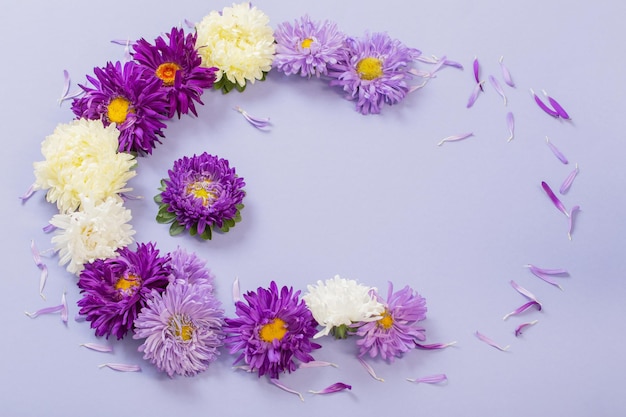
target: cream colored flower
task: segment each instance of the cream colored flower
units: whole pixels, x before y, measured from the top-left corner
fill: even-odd
[[[366,286],[359,284],[354,280],[349,280],[337,276],[324,282],[318,281],[316,286],[308,285],[308,293],[301,297],[306,303],[316,321],[324,328],[313,337],[317,338],[329,334],[333,327],[344,325],[349,326],[354,323],[374,321],[380,319],[385,309],[384,305],[377,301],[374,295],[376,288]]]
[[[225,75],[230,82],[239,84],[243,88],[247,80],[252,83],[263,78],[263,73],[270,71],[275,49],[273,31],[269,24],[269,18],[261,11],[246,2],[223,8],[221,13],[216,11],[212,12],[196,25],[197,35],[196,45],[204,67],[218,67],[216,82]]]
[[[79,208],[82,198],[88,198],[96,204],[112,196],[121,201],[119,193],[130,191],[130,188],[125,188],[127,181],[136,174],[132,169],[136,162],[131,154],[117,152],[119,132],[113,123],[106,128],[100,120],[78,119],[66,124],[61,124],[42,142],[41,151],[46,160],[34,163],[34,173],[36,178],[34,189],[48,190],[46,197],[49,202],[56,203],[60,213],[69,213]]]
[[[52,240],[55,249],[59,254],[59,265],[67,265],[67,270],[72,273],[77,274],[81,272],[84,264],[99,259],[114,257],[116,250],[132,243],[135,232],[129,223],[132,217],[130,210],[126,209],[121,202],[113,198],[109,198],[103,202],[95,204],[89,199],[82,199],[80,210],[67,214],[57,214],[51,219],[50,223],[58,228],[56,233]]]

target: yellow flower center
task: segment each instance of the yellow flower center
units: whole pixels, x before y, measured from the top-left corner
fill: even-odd
[[[383,312],[383,317],[379,320],[377,322],[379,326],[386,330],[388,330],[392,327],[394,322],[393,319],[390,314],[389,311],[385,310],[384,314]]]
[[[170,86],[174,84],[176,73],[181,68],[176,64],[171,62],[167,62],[160,65],[156,70],[156,76],[162,80],[165,86]]]
[[[313,42],[313,39],[309,38],[305,38],[301,43],[301,47],[305,49],[311,48],[310,47]]]
[[[383,75],[382,64],[382,60],[372,57],[366,57],[357,63],[356,69],[361,79],[366,80],[373,80],[382,76]]]
[[[191,322],[187,317],[174,315],[171,318],[168,324],[169,328],[174,336],[184,341],[188,341],[192,339],[195,328]]]
[[[115,284],[114,288],[119,292],[125,295],[132,295],[137,289],[141,284],[141,278],[133,274],[129,274],[119,278]]]
[[[129,112],[130,102],[126,99],[122,97],[116,97],[111,101],[107,107],[107,116],[110,122],[117,123],[123,123],[126,119]]]
[[[288,330],[286,324],[283,320],[279,318],[275,318],[273,321],[263,326],[258,334],[263,341],[271,343],[274,339],[280,340],[284,337]]]
[[[186,190],[187,194],[189,194],[201,200],[203,205],[207,206],[218,198],[215,188],[212,185],[213,181],[209,179],[204,179],[200,181],[193,182],[187,185]]]

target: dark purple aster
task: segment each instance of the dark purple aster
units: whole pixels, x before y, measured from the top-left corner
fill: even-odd
[[[168,41],[162,37],[156,38],[154,46],[142,38],[133,45],[133,56],[135,60],[161,80],[161,85],[166,95],[168,103],[168,115],[171,119],[177,112],[179,119],[182,114],[186,114],[190,111],[197,116],[194,102],[203,104],[200,98],[204,89],[212,87],[216,77],[217,68],[211,68],[201,67],[201,59],[195,47],[197,34],[191,34],[185,35],[183,30],[175,27],[167,35]]]
[[[317,323],[303,300],[299,300],[300,290],[294,293],[292,288],[282,287],[279,293],[276,283],[272,281],[268,289],[259,287],[256,292],[249,292],[243,295],[247,302],[239,301],[235,304],[237,318],[227,318],[225,330],[227,334],[225,342],[231,354],[241,352],[235,363],[244,362],[250,370],[258,372],[259,377],[265,374],[274,379],[279,378],[279,373],[296,371],[296,359],[305,363],[314,360],[309,352],[322,346],[310,341],[316,332]]]
[[[85,265],[79,277],[78,286],[83,294],[83,298],[78,301],[79,313],[91,322],[91,327],[96,329],[96,336],[104,336],[108,337],[113,334],[120,340],[132,328],[136,317],[152,291],[162,292],[168,284],[171,271],[169,264],[169,256],[161,257],[152,242],[147,244],[138,244],[136,251],[132,251],[127,248],[119,249],[117,258],[99,259]]]
[[[336,24],[328,21],[320,23],[311,21],[307,14],[294,22],[293,27],[288,21],[278,25],[274,33],[277,44],[274,65],[277,69],[287,75],[299,74],[304,77],[327,75],[327,65],[335,65],[343,56],[345,35],[338,29]]]
[[[163,180],[164,187],[162,192],[156,199],[161,205],[157,220],[163,223],[172,222],[171,234],[176,234],[186,229],[193,234],[198,234],[207,239],[211,239],[211,229],[216,227],[226,231],[240,220],[239,210],[243,207],[242,202],[245,193],[242,188],[246,185],[244,180],[236,175],[235,168],[230,168],[228,160],[206,153],[190,157],[184,157],[176,161],[172,169],[168,171],[169,179]]]
[[[329,74],[333,79],[331,85],[341,86],[347,94],[347,99],[356,101],[356,109],[363,114],[380,113],[381,107],[384,103],[392,105],[397,103],[405,97],[409,91],[410,87],[407,82],[413,77],[409,71],[411,62],[421,54],[418,50],[406,46],[399,41],[391,38],[385,33],[366,34],[363,38],[347,38],[346,43],[345,58],[330,69]]]
[[[392,284],[390,281],[385,309],[381,319],[372,322],[362,323],[357,332],[357,336],[362,337],[356,342],[360,349],[360,357],[368,353],[372,357],[376,357],[379,353],[382,358],[391,362],[397,357],[415,347],[415,340],[425,340],[424,329],[415,323],[426,319],[426,300],[408,286],[394,293]]]
[[[114,64],[110,62],[103,68],[94,68],[95,77],[87,76],[88,81],[95,87],[80,86],[86,93],[79,98],[74,99],[72,109],[76,117],[97,120],[102,120],[105,126],[115,122],[120,132],[119,143],[119,151],[126,152],[146,153],[150,154],[155,146],[155,142],[160,142],[159,137],[164,137],[162,130],[167,126],[161,121],[167,118],[167,103],[161,89],[161,80],[152,75],[143,67],[130,60],[123,65],[118,61]]]

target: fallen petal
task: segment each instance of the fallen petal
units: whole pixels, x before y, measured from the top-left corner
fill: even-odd
[[[515,127],[514,116],[512,112],[508,112],[506,116],[507,126],[509,130],[510,135],[508,139],[507,138],[507,142],[510,142],[514,137],[514,129]]]
[[[432,375],[418,378],[412,379],[407,378],[406,380],[410,382],[419,383],[435,384],[447,381],[447,376],[444,374],[434,374],[436,375]]]
[[[256,128],[258,129],[262,129],[270,126],[271,124],[269,120],[271,119],[267,118],[258,118],[254,117],[249,114],[239,106],[235,106],[234,109],[235,110],[242,114],[243,117],[252,125]]]
[[[131,364],[111,363],[105,363],[97,366],[100,368],[102,368],[106,367],[116,371],[125,372],[136,372],[141,371],[141,367],[138,365]]]
[[[547,183],[542,181],[541,185],[544,190],[553,203],[556,208],[568,217],[569,217],[569,214],[563,203],[562,203],[554,193]]]
[[[440,343],[432,344],[421,344],[415,341],[414,342],[415,346],[418,348],[428,350],[432,350],[443,349],[454,345],[458,342],[454,341],[449,343],[442,344]]]
[[[79,345],[81,346],[91,350],[104,353],[113,352],[113,348],[110,346],[93,343],[84,343]]]
[[[507,103],[507,99],[505,93],[497,79],[491,75],[489,75],[488,79],[498,94],[503,98],[504,104],[506,107]]]
[[[537,299],[534,294],[533,294],[529,291],[523,287],[517,284],[515,281],[511,280],[510,283],[513,288],[521,294],[531,300],[536,301],[537,301]]]
[[[568,235],[569,240],[572,240],[572,234],[574,226],[574,213],[580,211],[580,206],[576,205],[577,206],[573,206],[570,212],[569,220],[569,224]]]
[[[313,360],[315,361],[304,362],[300,362],[299,366],[297,367],[302,368],[312,368],[325,367],[329,367],[327,366],[338,368],[338,365],[330,362],[321,361],[317,361]]]
[[[339,392],[348,389],[346,390],[351,390],[352,386],[341,382],[337,382],[327,387],[322,390],[318,391],[309,390],[309,393],[316,394],[327,394]]]
[[[512,315],[516,315],[521,313],[534,306],[536,306],[538,310],[539,310],[543,309],[540,303],[534,300],[532,300],[519,307],[513,311],[507,314],[503,317],[503,320],[505,320]]]
[[[270,380],[274,385],[283,390],[287,392],[295,394],[299,396],[300,400],[304,402],[304,398],[301,393],[292,389],[287,387],[279,382],[278,379],[271,378]]]
[[[57,229],[57,227],[49,223],[49,224],[42,228],[42,231],[45,233],[49,233]]]
[[[68,320],[68,307],[66,297],[66,292],[64,291],[62,295],[61,303],[62,307],[61,314],[61,318],[64,323],[67,324]]]
[[[44,288],[47,281],[48,273],[48,269],[46,265],[42,264],[43,265],[39,268],[41,269],[40,278],[39,289],[39,293],[42,299],[46,299],[45,295],[43,293]]]
[[[499,60],[503,78],[506,84],[510,86],[511,87],[515,87],[515,85],[510,73],[508,69],[503,63],[503,56],[501,56]]]
[[[475,80],[480,90],[484,91],[482,86],[482,82],[480,80],[480,75],[479,77],[480,69],[480,65],[478,59],[475,57],[473,61],[473,72]]]
[[[361,357],[357,357],[358,360],[361,364],[364,367],[371,377],[378,381],[383,382],[384,382],[384,379],[377,376],[373,368],[366,362]]]
[[[531,88],[530,91],[537,105],[546,113],[556,118],[559,118],[559,114],[555,111],[547,106],[535,93]]]
[[[553,109],[557,112],[560,117],[566,120],[570,120],[570,116],[560,104],[560,103],[551,97],[543,90],[544,95],[545,95]]]
[[[539,321],[537,320],[533,320],[535,321],[520,324],[515,330],[515,336],[518,337],[522,334],[522,330],[527,327],[530,326],[534,325]]]
[[[55,306],[43,308],[32,313],[26,312],[24,313],[31,318],[36,318],[41,315],[46,314],[50,314],[59,312],[63,310],[63,305],[59,305]]]
[[[491,339],[477,331],[476,332],[475,334],[477,338],[491,346],[501,351],[504,351],[508,350],[510,346],[508,345],[504,347],[502,347],[497,344]]]
[[[18,198],[23,202],[27,201],[35,192],[34,188],[34,184],[32,184],[26,192],[21,196]]]
[[[40,253],[36,246],[35,241],[31,239],[31,246],[30,244],[31,249],[31,253],[33,257],[33,259],[35,263],[38,268],[41,268],[44,264],[42,261]]]
[[[554,145],[550,142],[549,138],[546,135],[546,140],[547,144],[556,157],[564,164],[568,164],[568,161],[564,154]]]
[[[551,276],[560,275],[566,275],[568,271],[561,269],[544,269],[536,267],[532,265],[526,265],[535,276],[552,285],[562,290],[562,288],[556,281],[551,278]]]
[[[482,85],[485,81],[481,81],[475,86],[468,100],[466,107],[468,108],[472,107],[475,102],[477,99],[480,93],[483,89]]]
[[[570,188],[579,171],[578,165],[576,162],[575,168],[565,179],[562,184],[559,190],[560,194],[565,194]]]
[[[470,137],[474,135],[471,131],[470,133],[466,133],[458,135],[449,136],[441,140],[437,145],[437,146],[441,146],[442,144],[446,142],[459,141]]]
[[[235,303],[239,301],[240,301],[241,297],[240,292],[240,286],[239,282],[238,277],[236,277],[233,283],[232,291],[233,301]]]

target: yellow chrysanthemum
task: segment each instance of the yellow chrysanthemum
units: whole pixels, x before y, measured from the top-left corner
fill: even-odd
[[[273,31],[269,24],[269,18],[261,11],[246,2],[223,8],[221,13],[213,11],[196,25],[198,53],[202,58],[202,66],[218,68],[216,82],[225,75],[229,81],[244,87],[247,81],[254,82],[263,78],[263,72],[270,71],[275,49]]]
[[[45,160],[34,163],[34,173],[36,178],[34,189],[48,190],[46,197],[49,202],[56,203],[61,214],[76,211],[84,198],[88,198],[95,204],[103,201],[110,197],[122,201],[118,194],[132,190],[125,185],[136,173],[131,170],[135,164],[134,158],[131,154],[117,152],[119,132],[113,123],[106,128],[100,120],[78,119],[66,124],[59,124],[54,132],[42,142],[41,151]]]

